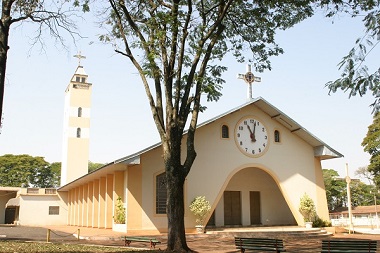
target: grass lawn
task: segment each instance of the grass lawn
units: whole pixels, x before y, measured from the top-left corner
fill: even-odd
[[[148,252],[152,253],[153,251],[130,249],[123,247],[98,246],[94,245],[72,244],[55,243],[33,242],[12,241],[0,240],[0,252],[3,253],[40,253],[69,252],[86,252],[90,253],[97,252],[127,252],[125,253],[137,252],[141,253],[144,252]]]

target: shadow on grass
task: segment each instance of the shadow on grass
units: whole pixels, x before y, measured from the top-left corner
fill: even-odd
[[[85,253],[108,252],[116,252],[120,253],[127,252],[125,253],[137,252],[141,253],[148,252],[152,253],[155,252],[159,252],[161,251],[143,249],[129,248],[117,246],[111,246],[89,245],[78,244],[66,243],[54,243],[40,242],[30,241],[6,240],[0,240],[0,252],[3,253],[15,252],[20,253],[47,253],[64,252],[71,253],[78,252]]]

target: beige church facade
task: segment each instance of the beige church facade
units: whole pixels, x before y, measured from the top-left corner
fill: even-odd
[[[211,226],[259,226],[304,225],[303,218],[298,210],[301,196],[305,193],[313,199],[319,216],[325,220],[329,219],[326,196],[321,165],[322,160],[338,158],[342,155],[317,138],[281,111],[262,98],[255,98],[242,105],[199,125],[196,132],[195,145],[197,157],[184,185],[185,211],[185,227],[188,232],[194,231],[195,218],[189,210],[190,203],[196,196],[205,196],[212,206],[212,211],[207,219],[207,224]],[[161,143],[156,144],[136,153],[114,161],[92,172],[87,174],[87,165],[89,152],[91,92],[92,87],[82,66],[78,66],[65,92],[65,104],[63,141],[62,178],[61,187],[54,191],[47,189],[2,189],[6,196],[0,199],[0,205],[7,207],[4,213],[0,211],[0,219],[12,221],[22,225],[60,225],[64,224],[88,227],[112,229],[125,232],[141,231],[158,233],[167,231],[165,174]],[[118,198],[121,199],[126,210],[126,225],[115,225],[113,219]]]
[[[286,115],[262,98],[258,98],[198,126],[196,136],[195,147],[198,155],[185,183],[185,226],[188,231],[193,231],[195,224],[195,219],[188,207],[193,199],[198,196],[205,196],[212,206],[212,213],[208,219],[208,224],[217,226],[284,225],[303,225],[303,218],[298,210],[300,199],[305,192],[315,201],[318,215],[325,220],[329,218],[321,165],[321,160],[336,158],[342,155],[314,136]],[[113,219],[117,197],[122,198],[126,210],[126,223],[124,231],[140,231],[165,232],[167,228],[165,209],[166,196],[165,191],[164,168],[161,145],[157,144],[139,152],[115,161],[60,188],[60,194],[67,194],[68,218],[69,225],[109,228],[113,228]]]

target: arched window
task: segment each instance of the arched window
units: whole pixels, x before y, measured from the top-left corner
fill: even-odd
[[[222,125],[222,138],[229,138],[229,129],[227,125]]]
[[[277,130],[275,130],[274,133],[274,138],[275,142],[280,142],[280,132]]]
[[[78,109],[78,117],[82,117],[82,109],[80,106]]]
[[[77,138],[80,138],[81,136],[81,128],[77,128]]]
[[[156,176],[156,214],[166,214],[167,191],[166,174],[166,173],[165,172]]]

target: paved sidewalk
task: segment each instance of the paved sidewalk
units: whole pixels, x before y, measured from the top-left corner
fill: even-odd
[[[124,241],[121,240],[121,236],[127,235],[126,233],[116,232],[109,229],[103,229],[68,226],[49,226],[44,229],[51,229],[51,234],[56,231],[67,234],[72,233],[76,236],[79,228],[80,237],[81,239],[79,243],[108,245],[115,246],[124,246]],[[211,235],[205,234],[186,234],[187,245],[193,250],[197,252],[222,252],[226,253],[231,252],[237,252],[234,245],[234,238],[229,236],[224,236],[212,234]],[[161,241],[161,244],[156,245],[156,249],[160,249],[162,250],[166,248],[167,234],[147,233],[142,234],[137,232],[133,233],[128,232],[128,235],[155,237]],[[149,248],[147,243],[132,242],[131,246],[138,248]]]
[[[46,241],[48,228],[50,231],[50,242],[76,243],[87,244],[108,245],[112,246],[123,247],[125,243],[120,239],[125,233],[114,232],[110,229],[102,229],[81,227],[69,226],[30,227],[19,226],[15,227],[4,227],[0,226],[0,240],[11,240],[40,241]],[[224,253],[239,252],[235,249],[233,237],[228,232],[217,234],[187,234],[187,242],[189,247],[196,252],[217,252]],[[320,252],[321,239],[315,238],[284,238],[284,243],[288,253],[313,253]],[[380,235],[376,234],[346,234],[340,233],[333,236],[336,238],[367,239],[380,240]],[[167,234],[138,234],[142,236],[153,236],[159,239],[163,243],[156,246],[156,249],[166,249]],[[139,248],[150,248],[146,243],[132,243],[131,246]],[[81,240],[77,241],[78,228]],[[266,227],[261,230],[269,230]],[[287,228],[281,227],[282,231]],[[260,232],[260,229],[255,230]],[[271,229],[277,228],[268,228]]]
[[[71,243],[91,244],[100,245],[104,245],[124,247],[124,241],[121,240],[121,236],[125,235],[125,233],[115,232],[110,229],[103,229],[69,226],[55,226],[39,227],[17,226],[0,226],[0,240],[11,240],[34,241],[47,242],[48,228],[50,231],[50,242]],[[193,250],[200,252],[236,252],[234,245],[234,239],[230,237],[224,238],[213,235],[209,235],[187,234],[187,240],[188,246]],[[139,234],[142,236],[153,236],[159,239],[162,243],[156,246],[156,249],[160,249],[162,250],[166,248],[167,236],[166,234]],[[150,247],[145,243],[133,242],[130,246],[143,249],[147,249]],[[79,231],[80,240],[76,239]]]

